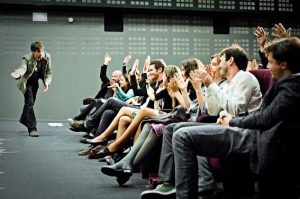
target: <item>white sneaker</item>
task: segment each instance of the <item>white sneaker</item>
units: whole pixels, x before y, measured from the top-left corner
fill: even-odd
[[[68,121],[70,125],[74,124],[75,121],[71,118],[68,118],[67,121]]]

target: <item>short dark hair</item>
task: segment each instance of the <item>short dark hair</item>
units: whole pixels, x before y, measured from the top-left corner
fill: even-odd
[[[150,65],[154,65],[156,70],[159,70],[157,69],[162,68],[162,72],[163,72],[165,67],[166,67],[166,64],[164,60],[162,59],[154,59],[156,60],[152,60],[150,63]]]
[[[224,49],[220,52],[220,57],[224,55],[225,55],[226,61],[230,59],[230,57],[233,57],[235,63],[240,70],[244,70],[245,71],[247,67],[248,61],[247,53],[246,53],[244,49],[237,44],[232,44],[231,46]]]
[[[290,37],[288,38],[284,38],[276,40],[273,40],[270,44],[265,47],[264,52],[267,54],[272,53],[273,57],[276,61],[280,63],[283,62],[287,62],[288,68],[290,69],[293,74],[298,73],[300,72],[299,58],[300,52],[300,39],[296,37]]]
[[[44,46],[42,42],[40,41],[36,41],[32,43],[30,49],[31,47],[31,52],[40,51],[41,48],[45,49],[44,48]]]

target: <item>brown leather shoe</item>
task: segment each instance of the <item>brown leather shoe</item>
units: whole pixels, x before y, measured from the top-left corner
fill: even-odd
[[[89,147],[80,151],[78,155],[83,156],[90,154],[91,150],[95,149],[94,148],[93,144],[92,146],[91,144]]]
[[[101,145],[94,147],[90,152],[88,155],[88,158],[91,159],[98,159],[98,157],[99,159],[98,154],[105,146]]]

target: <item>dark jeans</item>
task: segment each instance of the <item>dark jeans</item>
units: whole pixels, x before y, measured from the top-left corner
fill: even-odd
[[[80,114],[74,117],[73,119],[76,120],[85,120],[88,115],[91,114],[100,108],[103,104],[104,103],[100,100],[102,99],[95,99],[91,102],[92,103],[88,105],[81,110]]]
[[[85,126],[89,132],[92,128],[96,128],[99,124],[104,111],[109,110],[113,110],[117,112],[123,107],[136,107],[132,105],[120,100],[117,98],[111,97],[97,110],[92,114],[87,116],[85,123]]]
[[[38,82],[37,83],[29,84],[27,84],[27,88],[25,93],[24,96],[24,105],[22,114],[19,121],[24,125],[27,127],[29,133],[30,132],[38,129],[36,128],[37,124],[36,119],[33,107],[36,99],[37,91],[39,87]]]
[[[177,198],[186,199],[197,198],[198,192],[198,186],[197,188],[198,178],[198,170],[197,156],[216,157],[224,158],[230,154],[237,153],[235,154],[249,153],[252,145],[252,137],[256,130],[243,129],[235,127],[226,127],[218,125],[211,125],[206,125],[181,128],[174,132],[172,140],[175,165],[175,177]]]
[[[159,176],[159,182],[170,182],[174,183],[174,179],[175,175],[174,170],[174,155],[172,145],[172,141],[173,133],[177,130],[183,127],[193,126],[206,125],[206,124],[199,123],[195,122],[182,122],[180,123],[173,123],[166,126],[163,133],[163,142],[162,146],[160,159]],[[210,189],[210,190],[218,188],[215,182],[212,174],[210,171],[209,166],[207,163],[207,157],[197,156],[198,164],[199,164],[198,177],[198,192],[199,192]]]

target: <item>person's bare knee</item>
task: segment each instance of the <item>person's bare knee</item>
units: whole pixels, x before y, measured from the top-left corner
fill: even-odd
[[[121,116],[120,121],[119,119],[119,123],[124,124],[131,124],[129,123],[133,120],[128,116]]]

